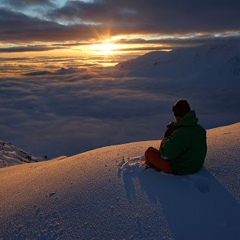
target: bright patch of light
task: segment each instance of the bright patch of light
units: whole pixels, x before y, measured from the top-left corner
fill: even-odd
[[[93,0],[78,0],[81,2],[89,3],[93,3],[95,1]]]
[[[117,45],[116,45],[113,43],[108,41],[106,42],[105,42],[97,44],[92,45],[91,50],[92,51],[96,53],[96,54],[103,55],[108,55],[112,54],[113,51],[117,49]]]
[[[54,1],[52,0],[52,2],[60,7],[62,7],[66,4],[67,0],[60,0]]]

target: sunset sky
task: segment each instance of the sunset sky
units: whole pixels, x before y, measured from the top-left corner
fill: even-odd
[[[53,156],[70,155],[98,147],[128,142],[160,138],[165,130],[165,123],[172,120],[172,105],[179,98],[188,98],[195,109],[202,114],[200,118],[207,127],[213,127],[238,121],[239,117],[235,105],[239,100],[238,76],[231,73],[238,73],[238,58],[239,54],[238,43],[240,39],[240,0],[103,0],[0,0],[0,136],[3,141],[8,141],[30,152]],[[163,68],[152,66],[155,57],[164,56]],[[132,58],[139,59],[135,65],[128,64]],[[231,88],[224,86],[226,78],[228,87],[231,81],[236,85]],[[168,51],[173,50],[173,52],[163,52],[144,54],[156,50]],[[124,60],[129,68],[122,69]],[[181,47],[194,47],[191,49],[175,49]],[[222,81],[222,87],[213,85]],[[196,62],[192,55],[200,57]],[[197,47],[207,43],[211,45]],[[188,84],[190,80],[195,83]]]
[[[231,38],[240,38],[240,0],[210,0],[206,1],[200,0],[195,1],[185,0],[180,1],[158,0],[79,0],[72,1],[62,0],[0,0],[0,57],[6,58],[24,56],[44,56],[48,55],[57,56],[100,55],[115,54],[134,54],[148,51],[170,49],[173,47],[194,45]]]

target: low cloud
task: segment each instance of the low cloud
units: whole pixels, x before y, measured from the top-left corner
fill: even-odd
[[[92,73],[85,70],[64,69],[50,73],[34,73],[22,77],[7,79],[1,79],[0,83],[1,95],[0,99],[1,103],[0,111],[1,115],[0,124],[1,139],[12,142],[21,147],[33,153],[55,157],[61,155],[70,155],[103,146],[143,140],[160,139],[164,132],[166,123],[174,119],[171,110],[174,102],[183,97],[189,99],[193,108],[200,112],[200,120],[205,121],[205,126],[210,127],[220,120],[225,121],[227,116],[231,119],[235,119],[230,113],[223,118],[216,112],[219,102],[211,98],[214,91],[219,100],[221,90],[213,90],[208,94],[202,89],[197,85],[185,89],[183,84],[164,79],[129,77],[118,77],[109,70],[109,74]]]
[[[62,48],[63,47],[58,47],[42,46],[27,46],[25,47],[14,47],[4,48],[0,48],[0,54],[1,52],[4,53],[8,53],[25,52],[33,52],[48,51]]]
[[[44,71],[37,71],[33,64],[27,74],[10,77],[0,77],[0,135],[2,140],[11,142],[27,151],[40,155],[48,155],[54,157],[61,155],[72,155],[88,150],[103,146],[143,140],[161,139],[165,130],[166,124],[174,119],[171,109],[173,104],[179,99],[188,99],[192,108],[197,112],[201,124],[208,128],[229,124],[239,121],[238,104],[240,100],[239,91],[239,77],[240,71],[238,43],[234,44],[204,47],[187,51],[179,49],[165,57],[161,58],[156,52],[135,60],[132,64],[124,63],[127,67],[103,68],[85,66],[77,68],[72,66],[58,69],[49,68]],[[41,59],[41,61],[56,62],[57,65],[59,59]],[[157,56],[159,65],[155,66]]]
[[[146,79],[141,79],[116,77],[112,72],[108,74],[92,73],[85,70],[78,70],[70,68],[53,72],[49,74],[30,74],[21,78],[1,79],[1,105],[0,110],[1,114],[0,125],[1,138],[7,141],[13,141],[20,146],[24,147],[39,154],[45,154],[57,156],[63,154],[69,155],[106,145],[123,143],[126,141],[146,140],[144,133],[150,138],[159,136],[154,129],[149,129],[145,119],[152,120],[151,127],[162,129],[158,126],[159,118],[159,112],[168,116],[173,99],[167,94],[153,93],[149,95],[149,91],[145,91],[145,86],[151,83]],[[53,146],[51,150],[47,147],[49,145]],[[70,140],[72,143],[65,143]]]

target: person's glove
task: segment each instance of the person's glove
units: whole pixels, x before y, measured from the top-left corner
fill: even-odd
[[[174,127],[174,122],[169,122],[171,123],[167,124],[167,129],[164,135],[164,138],[168,138],[174,131],[175,130]]]

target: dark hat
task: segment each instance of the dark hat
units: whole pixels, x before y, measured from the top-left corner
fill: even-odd
[[[187,113],[190,111],[191,111],[191,109],[187,101],[188,100],[180,100],[176,102],[172,109],[173,113],[174,111],[174,116],[177,117],[182,117]]]

